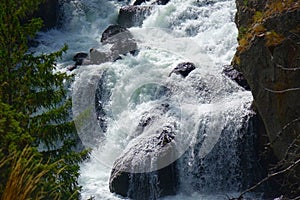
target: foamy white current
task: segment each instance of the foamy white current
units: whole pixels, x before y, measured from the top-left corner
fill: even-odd
[[[123,198],[109,192],[108,182],[113,163],[132,142],[139,120],[144,113],[159,104],[167,102],[170,106],[171,111],[168,116],[163,117],[152,127],[157,128],[166,123],[180,124],[177,137],[182,141],[177,141],[182,155],[186,153],[186,159],[181,164],[182,170],[180,174],[180,184],[178,195],[161,198],[167,200],[226,199],[226,194],[236,195],[240,185],[237,178],[229,178],[233,183],[223,183],[220,178],[210,178],[224,172],[218,172],[222,167],[216,165],[202,174],[207,184],[197,191],[195,184],[198,180],[194,179],[191,174],[196,165],[195,161],[206,157],[212,150],[221,137],[226,143],[222,148],[228,148],[224,156],[234,160],[237,153],[235,147],[232,143],[242,137],[239,131],[243,125],[243,120],[252,113],[249,110],[252,100],[250,92],[245,91],[221,73],[224,65],[230,64],[237,45],[237,31],[234,21],[234,17],[236,10],[234,0],[172,0],[166,5],[157,6],[146,19],[141,27],[134,27],[129,29],[138,43],[139,52],[136,56],[130,55],[125,55],[119,60],[98,65],[81,66],[72,72],[76,74],[75,81],[72,86],[74,117],[78,120],[76,125],[80,136],[85,146],[93,148],[91,159],[81,165],[79,182],[82,186],[82,200],[93,196],[97,200],[117,200]],[[61,5],[63,20],[60,28],[39,34],[40,45],[34,50],[38,52],[49,52],[57,50],[66,42],[70,48],[59,64],[61,70],[65,70],[69,65],[73,64],[72,57],[75,53],[81,51],[88,52],[90,48],[104,49],[100,42],[101,34],[108,25],[116,23],[119,8],[124,4],[117,1],[97,0],[71,0]],[[104,87],[112,94],[101,99],[107,114],[107,131],[101,130],[96,114],[95,101],[96,90],[105,73]],[[193,62],[197,67],[185,79],[175,74],[167,77],[179,62]],[[172,90],[172,95],[168,97],[155,96],[151,87],[165,87]],[[196,151],[186,152],[188,147],[195,150],[200,136],[203,140],[202,146]],[[232,168],[238,167],[238,162],[233,161]],[[229,134],[221,136],[224,131]],[[220,165],[226,161],[222,160]]]

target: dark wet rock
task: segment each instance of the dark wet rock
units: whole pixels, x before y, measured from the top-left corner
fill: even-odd
[[[68,66],[67,69],[70,71],[72,71],[76,69],[77,67],[77,65],[70,65],[72,66]]]
[[[135,200],[143,200],[156,199],[163,196],[171,195],[175,195],[178,187],[177,184],[178,184],[177,163],[173,163],[166,167],[155,172],[143,173],[133,173],[123,172],[113,169],[111,176],[110,183],[110,191],[116,193],[125,197],[131,198]],[[152,193],[152,190],[157,188],[157,187],[161,189],[160,192]],[[154,180],[157,179],[157,182]],[[151,183],[156,184],[152,185]]]
[[[103,33],[101,39],[102,44],[106,45],[107,44],[111,44],[110,51],[100,51],[94,48],[90,49],[89,55],[86,53],[78,53],[73,57],[73,61],[75,61],[74,65],[67,68],[71,71],[77,68],[77,66],[82,65],[97,64],[101,64],[107,62],[112,62],[121,59],[121,55],[125,55],[130,52],[134,56],[137,52],[138,48],[137,44],[129,30],[119,25],[110,25]]]
[[[183,77],[187,77],[191,71],[192,71],[197,68],[195,66],[193,63],[187,62],[183,62],[185,63],[181,63],[176,66],[169,75],[170,76],[173,74],[171,73],[179,74],[183,76]]]
[[[109,25],[104,31],[102,34],[101,41],[104,44],[111,43],[109,44],[114,43],[114,40],[111,40],[117,36],[121,37],[126,37],[126,39],[133,39],[133,35],[129,32],[129,30],[119,25],[115,24],[112,25]]]
[[[178,179],[177,164],[174,158],[177,156],[175,151],[174,142],[175,133],[173,125],[166,125],[159,129],[152,135],[148,135],[140,136],[132,140],[120,157],[115,161],[109,182],[110,191],[120,195],[134,199],[145,200],[152,199],[156,199],[163,196],[176,194],[178,183]]]
[[[75,61],[75,64],[71,66],[70,65],[67,69],[70,71],[74,70],[75,69],[79,66],[83,64],[83,63],[87,61],[84,60],[87,60],[88,56],[88,54],[83,52],[78,52],[80,53],[76,53],[73,58],[73,61]]]
[[[135,5],[141,5],[141,4],[146,2],[150,0],[137,0],[132,4]]]
[[[57,25],[59,18],[59,0],[46,0],[40,5],[38,10],[33,14],[33,17],[38,17],[42,19],[43,21],[44,26],[43,29],[46,30],[53,28]]]
[[[146,16],[150,15],[151,10],[152,6],[137,6],[132,5],[128,6],[125,6],[120,9],[118,17],[118,23],[122,26],[127,28],[137,26],[141,26]]]
[[[103,33],[101,38],[101,42],[104,44],[112,44],[111,49],[110,47],[110,52],[100,52],[93,49],[91,52],[91,61],[92,63],[96,62],[100,62],[100,63],[108,61],[114,61],[121,58],[120,55],[124,55],[128,53],[135,54],[137,50],[137,44],[129,30],[119,25],[110,25]]]
[[[236,83],[242,87],[247,90],[250,90],[250,88],[248,84],[246,79],[245,78],[242,73],[237,70],[233,68],[233,66],[229,65],[231,66],[227,66],[223,69],[223,73],[230,78],[230,79],[235,81]]]
[[[158,0],[153,3],[155,4],[162,5],[166,5],[169,1],[170,0]],[[137,0],[132,4],[135,5],[142,5],[140,4],[150,1],[148,0]]]
[[[155,3],[159,5],[165,5],[170,1],[168,0],[157,0]]]
[[[75,65],[82,65],[84,58],[85,60],[88,56],[88,53],[83,52],[79,52],[78,54],[77,52],[73,58],[73,61],[75,61]]]

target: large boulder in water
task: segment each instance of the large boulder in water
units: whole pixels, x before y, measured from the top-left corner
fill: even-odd
[[[161,196],[172,195],[176,194],[178,183],[177,165],[176,158],[178,158],[178,152],[176,152],[175,143],[175,137],[176,137],[174,124],[166,124],[156,131],[151,131],[152,134],[145,134],[145,132],[134,139],[130,143],[119,158],[115,161],[109,182],[110,191],[129,198],[141,200],[156,199]],[[149,126],[149,121],[143,126]]]
[[[110,51],[100,51],[94,48],[90,49],[89,55],[85,53],[78,53],[73,57],[73,61],[75,61],[75,65],[68,68],[70,71],[76,69],[77,66],[82,65],[95,64],[99,64],[112,61],[117,61],[115,60],[120,59],[120,55],[124,55],[128,53],[135,53],[138,47],[137,44],[129,30],[119,25],[110,25],[103,33],[101,39],[102,44],[107,45],[105,44],[110,44]]]
[[[108,44],[114,43],[115,40],[113,39],[116,39],[116,36],[120,36],[118,38],[122,37],[126,37],[126,39],[133,39],[133,35],[131,34],[129,30],[119,25],[115,24],[111,25],[109,25],[104,31],[102,34],[101,41],[104,44],[110,43]]]
[[[190,74],[189,73],[195,69],[196,69],[196,66],[192,63],[188,62],[185,62],[178,64],[172,71],[169,75],[170,77],[172,73],[179,74],[183,77],[185,78],[186,77]]]
[[[119,55],[124,55],[128,53],[132,53],[136,51],[138,47],[137,48],[137,44],[129,30],[119,25],[110,25],[103,33],[101,38],[101,42],[104,44],[112,44],[111,48],[110,49],[111,51],[109,55],[108,54],[109,60],[113,61],[119,58],[121,56]],[[105,56],[107,55],[102,54]]]
[[[84,52],[78,52],[80,53],[76,53],[73,58],[73,61],[75,61],[75,65],[80,65],[84,62],[82,61],[88,57],[88,54]]]
[[[141,26],[143,22],[143,21],[146,17],[146,16],[150,15],[151,10],[152,6],[138,6],[128,5],[130,6],[125,6],[120,9],[118,17],[118,23],[122,26],[127,28],[137,26]]]

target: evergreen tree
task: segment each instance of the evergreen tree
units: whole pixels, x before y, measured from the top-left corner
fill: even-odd
[[[34,190],[25,198],[60,199],[78,199],[80,187],[77,181],[80,162],[87,157],[87,151],[76,152],[75,150],[77,137],[74,122],[70,120],[70,114],[71,102],[68,96],[65,84],[69,82],[72,78],[65,73],[57,72],[56,62],[66,50],[66,45],[59,51],[49,54],[34,55],[34,52],[29,52],[28,47],[28,40],[32,38],[41,27],[43,22],[39,19],[31,19],[33,11],[37,9],[41,0],[1,0],[0,5],[0,163],[0,196],[4,197],[10,196],[4,193],[8,192],[7,185],[12,182],[11,178],[19,178],[11,175],[16,172],[16,165],[17,161],[26,163],[30,166],[39,166],[28,168],[33,171],[25,174],[33,177],[42,175],[35,184]],[[24,184],[31,183],[25,181]],[[20,189],[27,187],[18,187]]]

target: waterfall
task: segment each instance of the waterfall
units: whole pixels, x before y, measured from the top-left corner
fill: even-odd
[[[255,133],[251,120],[252,113],[251,109],[252,95],[222,74],[223,66],[230,64],[237,45],[237,31],[234,23],[235,7],[235,0],[171,0],[167,5],[157,5],[151,9],[151,13],[144,21],[142,26],[129,28],[138,46],[138,53],[122,55],[117,61],[82,66],[70,73],[75,73],[75,80],[71,88],[73,103],[73,113],[78,133],[84,145],[93,149],[90,159],[82,164],[80,182],[82,186],[82,199],[87,199],[93,196],[100,200],[123,199],[109,191],[109,179],[114,162],[122,155],[130,159],[132,148],[138,147],[139,151],[134,153],[138,156],[130,162],[145,164],[133,170],[138,173],[148,172],[147,176],[132,177],[128,192],[136,199],[146,198],[137,190],[143,190],[139,182],[150,182],[147,198],[152,199],[158,198],[160,193],[158,174],[152,171],[163,168],[174,162],[176,163],[177,195],[162,197],[164,199],[225,199],[227,194],[235,194],[251,184],[255,178],[256,169],[254,148],[255,142]],[[128,2],[100,0],[70,0],[62,3],[62,24],[56,29],[38,34],[39,46],[33,49],[38,52],[50,52],[56,50],[64,43],[69,44],[69,51],[58,64],[63,72],[72,64],[72,56],[79,51],[87,52],[92,48],[104,51],[107,47],[100,43],[101,34],[106,27],[117,22],[118,9]],[[159,163],[151,158],[143,158],[143,153],[154,150],[150,141],[156,141],[158,132],[167,134],[163,138],[163,144],[172,141],[172,157]],[[185,77],[175,73],[170,74],[177,64],[191,61],[196,68]]]

